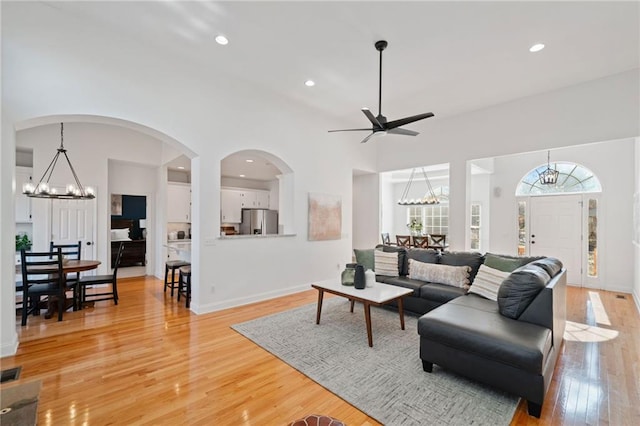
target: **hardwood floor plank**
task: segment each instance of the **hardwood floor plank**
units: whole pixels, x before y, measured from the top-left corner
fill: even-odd
[[[315,302],[317,294],[312,290],[251,305],[197,316],[162,291],[162,282],[152,277],[119,280],[120,304],[105,301],[78,312],[66,312],[62,322],[30,316],[27,327],[17,327],[21,343],[16,356],[2,358],[2,369],[22,365],[21,382],[40,378],[43,382],[38,414],[39,425],[77,424],[208,425],[266,424],[282,425],[309,414],[326,414],[352,425],[374,426],[378,423],[230,328],[234,324]],[[567,425],[571,424],[626,425],[640,424],[640,317],[630,296],[620,300],[614,292],[597,291],[612,325],[597,324],[587,289],[568,288],[568,320],[620,332],[616,338],[599,342],[565,341],[539,420],[527,415],[525,403],[520,403],[511,425]]]

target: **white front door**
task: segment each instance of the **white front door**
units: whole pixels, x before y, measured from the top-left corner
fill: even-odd
[[[82,248],[81,259],[96,259],[94,232],[94,224],[96,200],[73,200],[53,199],[51,203],[51,213],[50,218],[51,240],[56,244],[73,244],[79,241],[82,243]]]
[[[582,211],[582,195],[568,195],[566,196],[543,196],[530,198],[529,254],[533,256],[545,256],[558,258],[567,270],[567,283],[578,287],[583,285],[582,263],[582,226],[583,222]]]

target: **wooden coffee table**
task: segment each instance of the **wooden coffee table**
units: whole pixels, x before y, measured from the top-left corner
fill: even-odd
[[[351,304],[350,310],[353,312],[355,300],[364,303],[364,309],[369,348],[373,346],[372,337],[370,305],[380,306],[395,300],[397,301],[400,319],[401,329],[405,329],[404,321],[403,302],[403,297],[413,293],[412,289],[405,288],[376,282],[374,286],[363,289],[356,289],[352,286],[344,286],[337,282],[333,282],[328,284],[312,284],[312,287],[318,290],[318,298],[316,324],[320,323],[321,312],[324,292],[326,292],[340,296],[345,297],[350,300]]]

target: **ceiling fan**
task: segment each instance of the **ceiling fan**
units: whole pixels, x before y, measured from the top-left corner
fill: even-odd
[[[400,126],[434,116],[432,112],[420,114],[391,121],[387,121],[386,117],[382,115],[381,110],[382,69],[382,52],[388,45],[387,41],[381,40],[375,43],[375,47],[380,53],[379,82],[379,113],[376,118],[368,108],[362,108],[362,111],[372,124],[371,128],[348,129],[338,130],[329,130],[329,132],[352,131],[371,131],[372,133],[363,139],[361,143],[366,142],[375,135],[395,134],[402,135],[415,136],[420,133],[414,131],[400,128]]]

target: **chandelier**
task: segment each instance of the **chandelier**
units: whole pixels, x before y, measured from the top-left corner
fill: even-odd
[[[60,129],[61,138],[60,147],[42,176],[36,186],[32,183],[27,183],[23,185],[23,193],[29,197],[39,198],[60,199],[94,199],[95,195],[94,190],[90,187],[83,187],[68,157],[67,152],[63,144],[63,136],[64,130],[63,123],[60,123]],[[75,180],[75,184],[67,184],[65,190],[59,191],[55,188],[49,186],[49,181],[57,164],[59,158],[62,153]]]
[[[547,169],[542,172],[543,173],[538,173],[539,177],[539,180],[542,185],[555,185],[558,179],[559,173],[557,169],[557,165],[554,164],[554,169],[550,169],[550,151],[548,151],[548,162]]]
[[[401,197],[398,201],[398,205],[428,205],[439,204],[440,202],[435,193],[431,185],[424,168],[421,168],[422,173],[427,187],[427,191],[423,197],[418,199],[407,199],[412,184],[415,176],[416,169],[412,169],[412,171],[406,186],[403,192]]]

